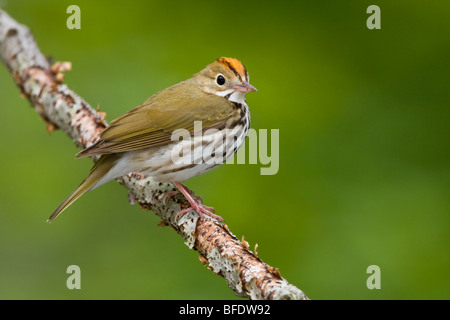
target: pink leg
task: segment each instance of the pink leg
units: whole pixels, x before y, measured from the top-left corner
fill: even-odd
[[[178,194],[182,192],[178,189],[179,190],[172,191],[164,195],[163,199],[163,204],[165,205],[167,199],[173,197],[173,196]],[[194,192],[185,186],[183,184],[184,188],[192,195],[193,195],[195,196],[193,197],[198,201],[203,202],[203,201],[202,197],[198,196],[199,195],[194,195],[194,193]],[[214,213],[214,208],[210,207],[207,208],[211,208]]]
[[[214,211],[214,208],[206,206],[202,204],[199,204],[191,195],[187,188],[182,184],[180,182],[172,181],[172,182],[185,197],[188,201],[190,204],[192,206],[179,212],[176,217],[177,217],[181,216],[190,211],[194,210],[200,215],[201,219],[204,219],[206,214],[207,215],[216,219],[223,221],[223,218],[211,212],[212,211]]]

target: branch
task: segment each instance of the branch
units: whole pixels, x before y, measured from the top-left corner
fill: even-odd
[[[144,208],[153,210],[163,221],[183,237],[187,246],[199,252],[201,260],[206,267],[224,278],[237,296],[253,299],[308,299],[303,292],[283,279],[278,270],[266,264],[248,249],[248,242],[238,240],[230,231],[226,225],[212,219],[200,220],[196,212],[192,211],[184,215],[179,219],[175,219],[176,213],[190,205],[183,197],[170,198],[165,205],[162,200],[163,195],[175,189],[172,184],[157,182],[139,173],[132,173],[116,180],[129,190],[129,198],[131,203],[137,202]],[[18,23],[5,12],[0,9],[0,58],[9,70],[23,96],[29,100],[32,106],[46,123],[49,131],[59,128],[63,131],[81,148],[90,147],[98,138],[98,133],[106,128],[105,115],[96,111],[78,95],[63,84],[63,71],[71,69],[70,63],[58,63],[51,65],[40,51],[31,33],[27,27]]]

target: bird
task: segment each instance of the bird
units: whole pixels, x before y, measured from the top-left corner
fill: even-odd
[[[84,194],[114,179],[136,171],[151,177],[156,181],[172,183],[177,189],[165,195],[169,197],[181,192],[189,203],[190,207],[179,212],[175,217],[179,217],[190,211],[196,211],[201,219],[205,219],[205,215],[223,221],[222,217],[214,214],[214,208],[204,205],[198,201],[200,197],[194,195],[182,182],[218,167],[237,152],[244,142],[250,127],[250,113],[246,100],[246,93],[258,91],[249,82],[249,75],[246,68],[237,58],[220,57],[187,80],[182,81],[154,94],[141,104],[115,119],[99,135],[98,140],[78,153],[76,158],[89,157],[97,159],[88,175],[79,186],[57,208],[47,220],[52,221]]]

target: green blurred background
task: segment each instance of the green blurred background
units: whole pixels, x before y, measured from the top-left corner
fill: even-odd
[[[1,1],[2,8],[18,21],[30,27],[43,53],[59,61],[71,61],[74,69],[66,74],[65,83],[95,107],[99,105],[109,122],[159,90],[187,78],[220,56],[236,57],[245,63],[257,92],[248,95],[253,129],[280,129],[280,171],[274,176],[260,176],[261,164],[227,165],[185,183],[216,209],[239,239],[243,234],[252,248],[257,242],[259,257],[279,270],[286,279],[303,290],[311,299],[450,299],[449,168],[450,3],[441,1],[156,1],[9,1]],[[0,109],[2,144],[0,184],[0,299],[236,299],[224,280],[206,269],[173,230],[156,226],[159,220],[154,214],[128,204],[126,188],[112,182],[84,196],[51,225],[45,222],[52,211],[83,179],[92,165],[88,159],[74,160],[77,148],[60,130],[47,134],[43,121],[21,96],[6,68],[0,65]],[[81,267],[81,290],[66,289],[66,268],[73,263]],[[81,30],[66,29],[67,7],[73,3],[81,7]],[[368,30],[366,8],[373,3],[381,7],[381,30]],[[368,290],[366,268],[374,264],[381,268],[381,290]]]

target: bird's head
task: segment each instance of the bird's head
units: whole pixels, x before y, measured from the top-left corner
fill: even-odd
[[[201,89],[205,92],[223,97],[233,102],[242,103],[244,102],[246,93],[257,91],[257,89],[249,83],[249,76],[247,70],[239,60],[231,58],[226,58],[222,57],[207,66],[201,71],[194,76]]]

